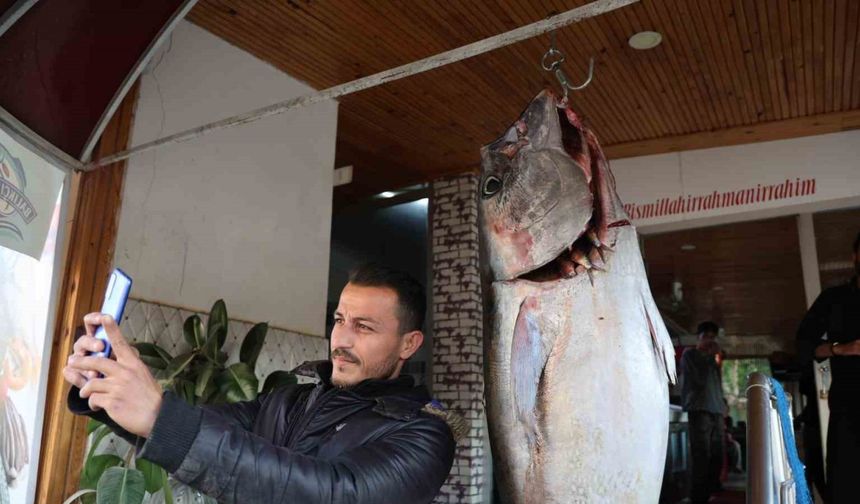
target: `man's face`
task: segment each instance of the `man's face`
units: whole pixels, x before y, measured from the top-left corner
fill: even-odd
[[[399,373],[403,362],[415,352],[424,338],[418,330],[402,335],[398,317],[398,298],[394,289],[354,285],[350,283],[343,289],[334,317],[334,327],[331,335],[332,383],[339,387],[352,386],[366,379],[387,379],[396,377]]]
[[[698,348],[702,351],[711,354],[718,352],[718,346],[716,342],[717,333],[709,331],[705,331],[699,335],[699,339]]]
[[[706,331],[700,334],[700,341],[707,343],[713,342],[716,340],[717,334],[714,332],[708,331]]]

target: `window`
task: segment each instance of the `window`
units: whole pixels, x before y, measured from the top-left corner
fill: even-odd
[[[32,502],[34,497],[43,419],[47,369],[49,363],[54,311],[54,295],[60,276],[56,266],[61,208],[64,192],[61,191],[53,212],[48,235],[42,254],[38,260],[0,245],[0,460],[0,502]]]
[[[735,424],[740,421],[747,422],[747,410],[746,389],[748,376],[754,372],[761,372],[771,377],[771,369],[767,358],[748,358],[746,359],[729,359],[724,362],[722,368],[722,384],[724,396],[728,403],[730,416]]]

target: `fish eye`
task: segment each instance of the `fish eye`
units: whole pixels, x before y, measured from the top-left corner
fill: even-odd
[[[494,195],[500,191],[502,187],[502,182],[498,177],[490,175],[486,178],[484,182],[483,189],[483,197],[490,197]]]

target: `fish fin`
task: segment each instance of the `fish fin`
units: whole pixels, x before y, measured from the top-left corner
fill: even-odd
[[[538,402],[543,374],[549,354],[549,346],[544,340],[538,318],[539,307],[537,298],[531,297],[526,297],[521,304],[514,329],[511,353],[511,378],[514,401],[517,417],[524,426],[530,447],[535,447],[540,444],[540,433],[538,427]]]
[[[655,305],[643,296],[643,308],[647,321],[656,357],[667,376],[670,383],[675,384],[677,380],[675,365],[675,354],[673,345],[670,337]],[[656,316],[652,317],[653,312]]]

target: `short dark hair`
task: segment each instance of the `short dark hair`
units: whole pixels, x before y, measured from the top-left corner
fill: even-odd
[[[426,307],[426,298],[424,287],[408,273],[375,263],[367,263],[353,270],[349,276],[349,283],[360,286],[371,287],[382,287],[392,289],[397,294],[399,307],[398,319],[401,333],[421,330],[423,326]]]
[[[858,253],[858,249],[860,249],[860,233],[859,231],[853,243],[853,251],[855,254]]]
[[[718,334],[719,332],[719,326],[715,322],[711,321],[702,321],[698,326],[697,330],[697,334],[700,335],[707,332]]]

